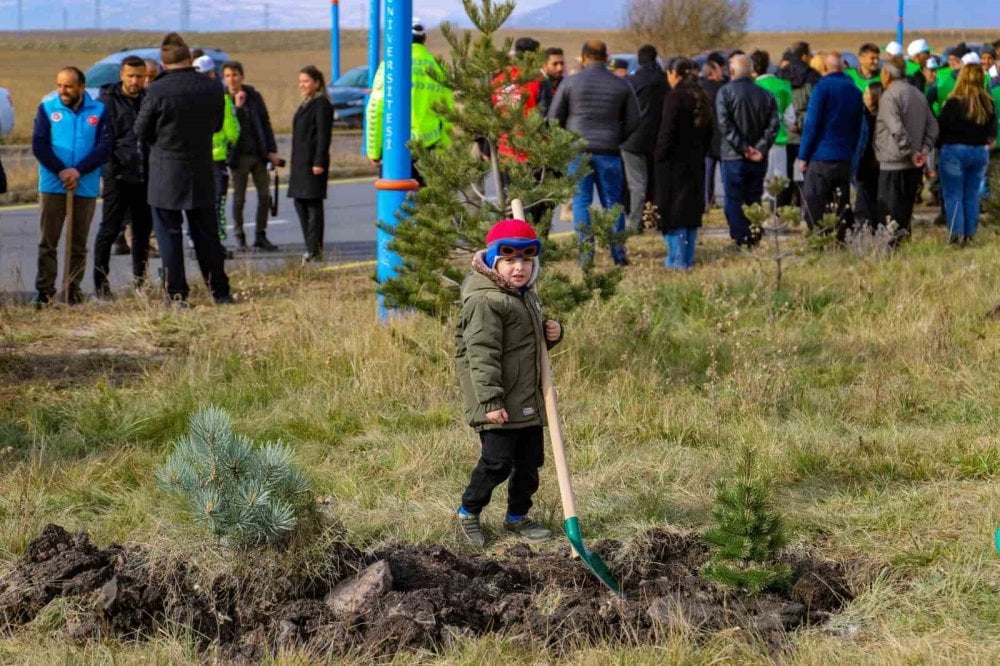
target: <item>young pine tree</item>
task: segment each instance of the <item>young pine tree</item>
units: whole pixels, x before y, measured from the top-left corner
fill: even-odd
[[[158,479],[165,489],[183,501],[194,520],[208,528],[215,535],[228,537],[241,546],[253,546],[276,543],[288,536],[298,523],[302,512],[311,504],[310,487],[307,479],[294,468],[290,449],[279,442],[259,446],[247,438],[233,433],[230,417],[221,409],[210,407],[198,411],[189,418],[189,434],[175,442],[173,452],[158,473]]]
[[[459,290],[474,251],[481,248],[487,229],[498,220],[511,217],[510,200],[519,198],[544,245],[543,261],[563,260],[576,251],[575,241],[559,244],[549,238],[553,210],[573,196],[579,178],[588,172],[586,162],[571,176],[568,172],[570,164],[583,150],[578,136],[549,123],[536,109],[524,114],[526,97],[517,88],[540,76],[541,54],[527,53],[510,58],[511,39],[496,44],[495,35],[514,9],[514,3],[489,0],[462,0],[474,30],[458,34],[446,22],[440,29],[450,48],[450,61],[440,60],[444,75],[433,73],[454,94],[455,110],[439,109],[452,123],[452,145],[428,149],[410,144],[426,184],[405,205],[405,215],[398,221],[392,247],[404,260],[397,277],[379,287],[389,306],[412,308],[434,316],[447,317],[459,298]],[[611,296],[620,277],[620,270],[599,270],[592,261],[584,263],[583,278],[575,281],[555,271],[542,271],[539,287],[543,301],[554,312],[565,312],[596,294]],[[610,247],[617,210],[593,215],[594,234],[600,247]],[[484,159],[472,148],[477,137],[491,157]],[[501,144],[508,146],[519,158],[499,153]],[[487,195],[486,182],[497,195]],[[496,93],[503,103],[494,105]]]
[[[702,568],[702,576],[720,583],[755,594],[771,588],[780,587],[788,581],[792,571],[787,565],[775,563],[775,558],[787,542],[782,520],[772,503],[769,485],[761,476],[755,450],[747,445],[742,449],[735,479],[728,483],[719,481],[712,513],[716,525],[705,533],[705,538],[714,549],[713,559]]]

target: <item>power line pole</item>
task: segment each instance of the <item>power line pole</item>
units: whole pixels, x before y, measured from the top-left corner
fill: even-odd
[[[264,30],[270,30],[269,19],[269,3],[265,1],[264,6]]]
[[[829,0],[824,0],[823,4],[822,13],[822,27],[823,31],[829,31]]]
[[[68,10],[64,7],[62,8],[63,22],[63,31],[68,31]]]
[[[100,0],[95,0],[95,28],[100,30],[101,26],[101,4]]]
[[[935,27],[939,26],[939,4],[938,0],[934,0],[933,5],[932,23]]]
[[[17,5],[17,29],[19,33],[23,32],[23,0],[18,0]]]
[[[181,31],[186,32],[190,30],[190,0],[182,0],[181,5]]]

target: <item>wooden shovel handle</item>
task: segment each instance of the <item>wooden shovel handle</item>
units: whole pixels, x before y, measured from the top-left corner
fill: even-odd
[[[539,346],[543,393],[553,458],[556,469],[564,515],[566,519],[576,516],[576,505],[564,445],[558,408],[558,400],[547,345],[543,334]],[[511,202],[512,215],[516,219],[524,221],[525,217],[522,201],[514,198]]]

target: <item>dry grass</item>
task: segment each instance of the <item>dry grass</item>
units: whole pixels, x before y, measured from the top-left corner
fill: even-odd
[[[581,519],[589,536],[628,537],[657,524],[699,529],[707,523],[712,487],[741,442],[753,442],[765,457],[797,547],[813,547],[832,557],[864,560],[886,569],[833,624],[796,634],[782,658],[786,663],[994,663],[1000,651],[1000,617],[994,591],[1000,571],[991,543],[999,517],[995,480],[1000,474],[996,361],[1000,353],[1000,324],[984,317],[995,302],[1000,242],[988,227],[975,248],[960,250],[946,246],[939,230],[919,226],[916,240],[887,262],[859,263],[844,251],[811,256],[790,266],[783,293],[771,294],[769,267],[726,252],[719,240],[702,243],[699,268],[689,276],[663,273],[661,243],[650,237],[632,240],[634,264],[615,300],[588,304],[566,321],[568,336],[554,358]],[[0,309],[0,436],[10,449],[0,463],[0,561],[14,559],[48,521],[92,532],[96,541],[174,541],[172,548],[190,548],[190,531],[154,486],[153,473],[192,410],[212,402],[231,411],[237,430],[257,439],[281,438],[292,445],[320,494],[329,495],[353,542],[368,544],[397,538],[460,547],[450,517],[477,454],[474,435],[461,422],[451,358],[451,329],[417,316],[379,327],[368,275],[289,271],[275,275],[240,274],[233,280],[244,302],[232,308],[203,307],[179,313],[136,299],[35,313],[25,308]],[[57,641],[34,625],[0,645],[0,661],[26,662],[52,655],[67,663],[115,660],[196,661],[185,638],[165,636],[150,644],[78,647]],[[657,647],[591,649],[570,656],[572,663],[766,662],[766,656],[754,642],[728,634],[701,638],[667,637]],[[522,663],[553,659],[493,638],[457,644],[445,654],[449,662],[476,663],[490,658]],[[546,467],[535,513],[549,524],[558,525],[558,495],[551,467]],[[485,521],[493,526],[500,510],[491,506]],[[295,663],[296,655],[282,655],[276,663]]]

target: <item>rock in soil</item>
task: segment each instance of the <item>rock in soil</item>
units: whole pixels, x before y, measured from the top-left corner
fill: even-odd
[[[364,553],[344,544],[327,551],[326,575],[250,571],[219,574],[206,586],[206,575],[183,561],[166,568],[141,547],[94,547],[84,533],[73,535],[51,524],[28,547],[22,559],[0,577],[0,633],[30,622],[50,601],[63,596],[83,609],[62,632],[74,639],[153,638],[161,627],[180,625],[218,645],[228,660],[261,660],[283,648],[294,647],[320,657],[349,655],[353,658],[386,659],[401,651],[438,650],[461,640],[497,632],[515,642],[563,654],[579,646],[607,642],[618,644],[653,643],[665,631],[715,631],[739,628],[762,636],[775,651],[787,643],[786,634],[802,626],[823,622],[852,599],[843,565],[802,554],[784,557],[795,573],[787,591],[751,597],[720,589],[697,574],[710,555],[704,543],[694,535],[658,528],[625,543],[604,540],[593,547],[624,583],[627,600],[612,595],[564,550],[537,552],[517,544],[496,557],[459,555],[441,546],[395,544]]]

